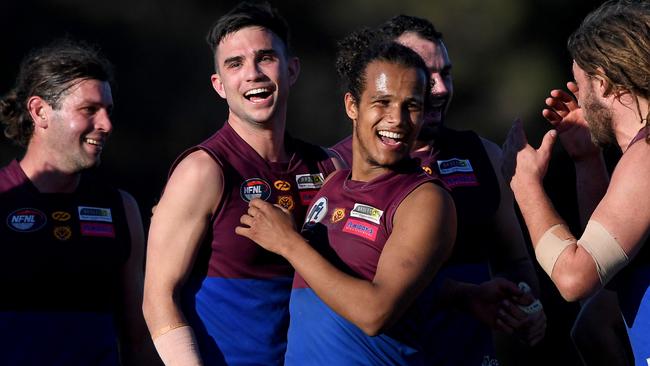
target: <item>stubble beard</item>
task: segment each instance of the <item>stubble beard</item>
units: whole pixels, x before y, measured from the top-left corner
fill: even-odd
[[[590,95],[589,95],[583,107],[585,114],[585,118],[588,122],[589,130],[592,142],[601,147],[616,143],[616,139],[612,124],[612,112],[605,106]]]

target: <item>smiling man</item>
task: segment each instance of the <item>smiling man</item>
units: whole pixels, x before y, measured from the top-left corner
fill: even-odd
[[[0,328],[3,332],[0,348],[3,365],[119,365],[147,365],[155,358],[141,312],[144,245],[144,236],[138,206],[132,196],[109,186],[85,171],[99,165],[102,151],[113,129],[110,115],[113,105],[111,89],[112,69],[108,61],[90,46],[66,39],[35,51],[22,62],[14,89],[0,100],[0,118],[5,125],[5,135],[26,149],[25,156],[0,170],[0,287],[4,290],[0,302]]]
[[[297,221],[303,220],[307,206],[329,172],[334,170],[333,162],[322,149],[294,139],[285,133],[285,126],[289,89],[299,75],[299,61],[289,51],[287,25],[277,13],[266,4],[242,3],[218,20],[208,34],[208,42],[213,50],[216,72],[211,78],[214,89],[227,102],[229,109],[228,119],[222,128],[207,140],[183,153],[174,164],[166,188],[153,216],[149,236],[144,311],[156,348],[167,365],[232,364],[283,365],[288,323],[288,309],[293,269],[286,260],[261,248],[247,238],[235,235],[235,229],[250,200],[257,198],[283,207],[292,213]]]

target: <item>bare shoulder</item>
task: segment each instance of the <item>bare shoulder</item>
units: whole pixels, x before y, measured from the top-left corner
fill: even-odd
[[[176,167],[173,171],[166,185],[163,195],[157,209],[168,207],[174,208],[187,207],[189,211],[195,209],[200,210],[207,209],[213,211],[216,207],[222,195],[224,180],[222,167],[206,152],[202,150],[197,150],[186,156]]]
[[[438,185],[432,182],[428,182],[420,185],[409,194],[405,198],[399,206],[396,212],[396,216],[422,216],[434,219],[440,214],[448,212],[453,209],[455,214],[455,207],[451,195],[444,189]]]

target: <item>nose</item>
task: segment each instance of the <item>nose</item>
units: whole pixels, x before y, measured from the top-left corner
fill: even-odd
[[[108,135],[111,134],[112,130],[113,130],[113,126],[110,115],[106,109],[102,109],[98,114],[96,118],[95,128],[98,130],[102,131]]]
[[[247,62],[244,66],[245,70],[245,74],[246,80],[251,81],[259,80],[263,75],[261,71],[257,62]]]
[[[449,89],[445,82],[444,78],[438,73],[435,73],[431,75],[431,84],[432,82],[431,91],[432,95],[437,96],[441,96],[449,94]]]

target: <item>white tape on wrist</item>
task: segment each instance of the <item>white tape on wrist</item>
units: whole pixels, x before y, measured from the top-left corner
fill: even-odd
[[[527,305],[518,305],[518,306],[521,310],[527,314],[533,314],[538,312],[542,310],[544,308],[539,300],[540,299],[535,299],[531,304]],[[526,282],[520,282],[518,285],[519,289],[523,291],[525,293],[529,293],[531,292],[531,288],[529,286]]]
[[[187,325],[179,327],[175,327],[160,335],[154,339],[154,345],[163,362],[167,366],[173,366],[177,365],[188,366],[203,366],[192,328]]]

